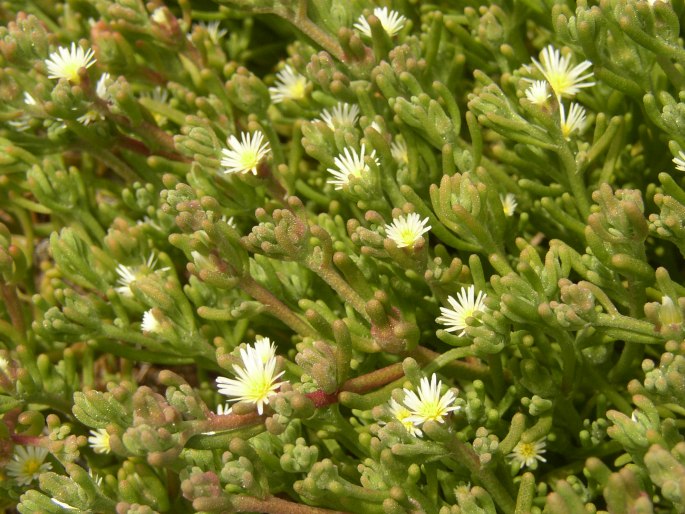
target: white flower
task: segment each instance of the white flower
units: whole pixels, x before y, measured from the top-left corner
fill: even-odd
[[[91,436],[88,437],[88,443],[95,453],[102,454],[107,454],[111,452],[110,441],[110,436],[106,430],[107,429],[98,429],[96,430],[90,430]]]
[[[545,104],[547,100],[552,95],[548,91],[547,86],[547,82],[543,80],[539,80],[533,82],[531,86],[525,91],[526,98],[532,103],[537,105],[541,105]]]
[[[411,412],[411,415],[406,419],[417,425],[421,425],[427,421],[436,421],[440,423],[444,422],[444,417],[450,412],[458,409],[458,406],[452,406],[456,398],[455,394],[451,391],[447,391],[444,395],[441,395],[442,382],[437,380],[436,374],[432,374],[430,381],[425,377],[421,379],[418,394],[405,388],[405,397],[403,403]]]
[[[358,119],[360,112],[359,108],[356,104],[339,103],[329,111],[325,109],[321,112],[321,119],[332,131],[339,127],[351,127],[355,125]]]
[[[223,404],[219,404],[216,409],[216,414],[219,415],[227,415],[231,414],[232,410],[232,407],[227,403]]]
[[[16,481],[18,485],[28,485],[33,481],[38,479],[41,473],[48,471],[52,468],[52,464],[44,462],[49,452],[46,448],[31,446],[27,447],[21,446],[16,446],[14,450],[13,458],[5,467],[6,473]]]
[[[398,33],[403,27],[406,21],[406,17],[393,10],[388,10],[386,6],[381,8],[374,8],[373,15],[380,21],[381,25],[387,34],[392,37]],[[372,36],[370,25],[364,15],[360,15],[358,22],[354,24],[354,28],[358,29],[363,34],[368,37]]]
[[[161,330],[161,325],[154,315],[151,308],[143,314],[141,326],[141,331],[149,333],[157,333]]]
[[[141,99],[145,98],[160,103],[166,103],[168,99],[169,95],[168,91],[160,86],[157,86],[150,91],[146,91],[140,94]]]
[[[583,107],[576,103],[571,103],[568,116],[566,118],[565,110],[562,102],[559,104],[560,110],[560,126],[563,136],[567,139],[569,139],[571,134],[576,131],[582,132],[585,126],[586,120],[586,113]]]
[[[306,94],[306,89],[309,83],[305,77],[297,72],[289,65],[285,65],[284,69],[277,73],[277,79],[275,87],[269,87],[270,95],[273,103],[280,103],[286,100],[301,100],[305,98]]]
[[[225,215],[219,218],[232,228],[237,230],[237,225],[233,216],[229,217]]]
[[[25,91],[23,97],[25,105],[37,105],[36,101],[30,93],[26,92]]]
[[[409,162],[408,152],[408,148],[406,142],[402,136],[398,135],[395,139],[390,146],[391,155],[396,162],[401,166],[407,166]]]
[[[9,369],[9,364],[10,364],[9,360],[5,357],[4,356],[0,356],[0,372],[7,374]]]
[[[262,159],[266,157],[270,151],[268,142],[264,142],[264,134],[260,131],[256,131],[253,135],[245,132],[241,132],[241,142],[233,134],[229,137],[228,142],[229,148],[222,149],[222,155],[221,164],[224,168],[224,173],[243,173],[252,172],[253,176],[257,174],[257,168]]]
[[[593,64],[586,60],[572,68],[570,64],[571,55],[562,56],[560,51],[549,45],[540,52],[541,63],[534,59],[533,62],[547,80],[555,94],[558,97],[564,96],[571,97],[578,93],[580,89],[593,86],[596,83],[585,81],[593,76],[592,71],[584,75],[582,74]]]
[[[505,195],[500,194],[500,198],[505,216],[509,217],[514,215],[516,209],[518,204],[517,203],[515,195],[512,193],[508,193]]]
[[[72,42],[70,50],[64,47],[59,47],[56,52],[51,53],[49,57],[45,62],[48,68],[48,78],[55,79],[64,78],[75,84],[80,84],[79,70],[82,68],[87,68],[93,65],[96,61],[94,57],[94,53],[91,48],[86,51]]]
[[[254,347],[255,352],[259,355],[262,362],[265,363],[272,359],[276,357],[276,348],[275,344],[267,337],[260,337],[255,340]]]
[[[340,190],[349,183],[350,176],[360,177],[363,173],[368,173],[370,170],[364,159],[365,153],[365,145],[362,143],[360,154],[349,148],[345,148],[343,153],[334,158],[334,163],[338,168],[329,168],[327,169],[335,178],[327,180],[327,183],[334,185],[336,190]],[[375,156],[375,149],[369,155],[375,162],[377,166],[381,164]]]
[[[97,96],[103,100],[107,101],[111,100],[107,90],[108,86],[112,83],[112,79],[110,73],[104,72],[101,76],[97,82],[95,91]]]
[[[511,453],[507,457],[518,464],[519,470],[526,466],[533,469],[537,468],[537,461],[546,462],[546,459],[540,455],[546,452],[545,448],[546,444],[544,438],[534,442],[526,443],[521,441],[516,445]]]
[[[676,169],[680,171],[684,171],[685,173],[685,152],[681,150],[678,152],[678,156],[673,158],[672,161],[676,166]]]
[[[116,271],[119,276],[117,283],[119,286],[115,288],[116,292],[126,297],[133,297],[133,293],[130,287],[131,285],[136,279],[154,272],[154,268],[157,262],[157,259],[153,251],[147,260],[140,266],[135,266],[131,267],[120,264],[117,266]],[[158,271],[167,271],[169,267],[163,267]]]
[[[264,353],[264,348],[257,349],[257,347],[249,345],[245,348],[241,348],[240,353],[243,366],[234,365],[234,371],[238,378],[234,379],[219,376],[216,380],[219,393],[229,397],[230,401],[247,401],[255,403],[259,414],[263,414],[264,406],[269,404],[269,399],[283,383],[276,381],[284,374],[284,370],[276,374],[276,356],[271,357],[265,362],[263,361]]]
[[[467,319],[471,317],[475,317],[477,313],[484,311],[486,309],[484,302],[487,296],[482,290],[475,298],[475,288],[472,284],[467,289],[462,287],[461,291],[457,295],[457,301],[452,296],[448,296],[448,301],[453,309],[439,307],[442,315],[435,321],[442,324],[448,325],[447,332],[462,331],[457,335],[464,336],[467,325]]]
[[[91,109],[81,116],[77,118],[77,121],[86,126],[96,121],[104,119],[102,115],[98,111]]]
[[[163,7],[159,7],[154,10],[150,17],[152,21],[158,24],[162,25],[168,23],[168,21],[166,13],[166,9]]]
[[[661,324],[666,327],[673,327],[681,324],[683,320],[680,306],[675,303],[669,296],[662,296],[661,306],[658,310],[658,317]]]
[[[219,29],[220,23],[218,20],[207,23],[203,22],[199,22],[198,25],[207,31],[210,40],[213,44],[218,45],[220,40],[227,34],[227,29]]]
[[[412,248],[422,235],[428,232],[432,226],[426,226],[429,220],[428,216],[422,221],[418,213],[411,213],[405,216],[401,216],[395,219],[392,224],[385,225],[386,236],[394,242],[398,248],[408,247]]]
[[[390,408],[390,412],[394,418],[398,420],[411,435],[421,437],[423,432],[412,422],[408,418],[413,414],[408,408],[392,399],[389,402]]]

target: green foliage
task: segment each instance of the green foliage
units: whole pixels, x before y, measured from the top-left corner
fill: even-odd
[[[371,1],[295,0],[142,1],[138,0],[0,1],[0,424],[0,507],[27,513],[333,512],[479,514],[622,512],[661,513],[685,511],[685,109],[685,54],[680,25],[685,7],[681,0],[446,2],[390,1],[385,12]],[[73,54],[94,51],[93,66]]]

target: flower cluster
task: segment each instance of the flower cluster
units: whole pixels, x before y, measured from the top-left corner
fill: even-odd
[[[571,65],[571,54],[563,56],[560,51],[549,44],[540,52],[540,60],[532,59],[535,66],[547,81],[525,79],[533,84],[525,92],[526,98],[531,102],[538,105],[544,105],[549,97],[548,86],[552,90],[559,106],[560,128],[563,136],[567,139],[575,132],[581,133],[585,127],[586,119],[585,109],[577,103],[573,102],[569,105],[568,117],[563,103],[562,98],[573,98],[581,89],[593,86],[595,82],[587,81],[594,76],[592,72],[586,72],[592,63],[586,60],[575,66]]]

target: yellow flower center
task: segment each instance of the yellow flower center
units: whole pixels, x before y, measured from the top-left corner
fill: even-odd
[[[400,233],[400,238],[401,242],[407,246],[412,246],[416,239],[416,235],[415,231],[410,228],[403,228]]]
[[[42,463],[42,461],[34,458],[28,458],[24,463],[23,470],[23,474],[27,476],[32,476],[39,471]]]
[[[78,63],[73,62],[71,63],[66,63],[63,68],[63,72],[65,77],[71,82],[77,85],[80,84],[81,79],[78,73],[80,67]]]
[[[523,459],[535,458],[537,454],[534,443],[520,443],[518,450],[518,452]]]
[[[565,93],[569,87],[570,87],[574,84],[570,79],[568,73],[560,72],[555,73],[548,73],[548,81],[550,85],[554,91],[557,95],[561,95]]]
[[[302,77],[292,84],[288,86],[288,92],[290,97],[295,100],[299,100],[305,98],[306,88],[306,78]]]
[[[258,156],[256,152],[252,150],[243,150],[240,156],[240,160],[241,166],[245,169],[251,169],[256,167],[259,163]]]

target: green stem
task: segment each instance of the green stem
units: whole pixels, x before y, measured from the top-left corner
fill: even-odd
[[[589,380],[594,384],[594,388],[606,396],[608,400],[612,402],[615,407],[625,414],[630,415],[632,411],[632,407],[628,401],[620,395],[616,388],[607,382],[602,374],[597,371],[591,363],[585,362],[584,370],[589,376]]]
[[[282,17],[288,21],[304,34],[318,45],[340,61],[345,61],[345,56],[344,51],[336,39],[322,29],[316,24],[311,21],[301,9],[295,12],[288,9],[275,9],[274,13]]]
[[[584,221],[587,220],[590,213],[590,204],[588,199],[587,190],[583,181],[583,178],[577,167],[575,159],[568,146],[565,141],[561,141],[557,148],[557,152],[560,158],[565,171],[567,180],[579,211]]]
[[[500,480],[491,469],[481,467],[480,460],[475,451],[468,445],[458,439],[453,434],[449,434],[449,438],[443,443],[450,452],[455,460],[461,464],[467,467],[474,479],[479,481],[492,497],[495,502],[504,514],[513,514],[515,507],[515,502],[509,493],[503,486]]]
[[[265,500],[245,495],[236,495],[231,497],[230,503],[236,512],[262,512],[266,514],[345,514],[345,512],[320,508],[292,502],[279,498],[273,496]]]
[[[17,286],[7,284],[0,282],[0,291],[13,327],[16,333],[19,337],[18,343],[23,344],[26,339],[25,334],[26,330],[21,305],[17,293]]]
[[[474,351],[470,346],[468,347],[456,348],[448,351],[438,356],[423,369],[424,373],[430,374],[449,364],[451,362],[455,360],[474,355]]]
[[[333,269],[327,264],[323,264],[319,266],[312,265],[307,261],[308,268],[318,275],[361,315],[365,319],[370,322],[370,318],[366,310],[366,303],[362,297]]]
[[[166,355],[162,355],[158,352],[144,350],[132,348],[113,341],[104,341],[100,340],[91,344],[94,348],[105,353],[109,353],[132,361],[141,362],[148,362],[153,364],[172,365],[185,365],[196,364],[196,360],[191,357],[185,358]]]
[[[317,337],[317,333],[305,322],[269,291],[256,282],[250,276],[246,276],[240,279],[239,285],[241,289],[268,308],[269,312],[275,317],[282,321],[285,325],[291,328],[303,336]]]

